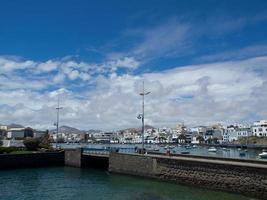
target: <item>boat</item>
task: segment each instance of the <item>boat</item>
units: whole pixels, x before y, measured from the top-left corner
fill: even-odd
[[[179,144],[178,143],[178,147],[181,147],[183,145]]]
[[[156,148],[153,149],[153,151],[159,151],[160,149],[156,147]]]
[[[246,155],[245,151],[240,151],[239,153],[239,157],[240,156],[242,157]]]
[[[193,148],[189,145],[186,145],[185,147],[186,149],[190,149]]]
[[[267,151],[265,150],[263,150],[262,153],[259,154],[259,157],[262,158],[267,159]]]
[[[210,147],[208,150],[208,152],[217,152],[217,149],[214,147]]]
[[[196,148],[197,148],[197,145],[194,145],[191,147]]]
[[[168,147],[171,149],[175,148],[175,146],[171,145]]]
[[[190,154],[190,152],[188,151],[181,151],[181,154]]]
[[[167,145],[163,148],[165,149],[169,149],[169,145]]]

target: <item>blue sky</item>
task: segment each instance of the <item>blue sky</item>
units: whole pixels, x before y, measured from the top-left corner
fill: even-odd
[[[263,118],[267,118],[267,114],[260,107],[255,110],[255,106],[266,103],[267,97],[263,93],[255,98],[255,91],[261,91],[266,86],[267,26],[267,1],[197,1],[160,1],[154,0],[138,1],[89,1],[75,0],[63,1],[3,0],[0,4],[0,90],[0,106],[1,111],[0,123],[21,123],[42,128],[50,127],[54,119],[55,98],[60,92],[65,109],[62,114],[62,123],[86,129],[93,128],[114,129],[128,127],[135,127],[140,125],[135,116],[140,111],[138,94],[140,80],[145,79],[148,89],[154,92],[148,100],[148,116],[147,123],[170,126],[183,122],[192,125],[220,122],[227,123],[249,122]],[[242,107],[238,110],[233,109],[233,105]],[[230,117],[225,113],[232,109]],[[217,115],[211,117],[214,111]],[[116,118],[123,117],[122,121]]]

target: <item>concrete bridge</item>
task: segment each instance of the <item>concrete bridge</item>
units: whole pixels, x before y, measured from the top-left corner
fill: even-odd
[[[91,167],[103,169],[108,169],[110,172],[130,175],[134,175],[185,184],[211,189],[226,191],[264,199],[267,199],[267,162],[258,160],[233,159],[227,158],[219,158],[202,156],[184,155],[166,155],[158,153],[156,154],[145,154],[145,155],[134,153],[124,153],[112,150],[100,151],[85,149],[67,149],[65,152],[65,165],[76,167]]]

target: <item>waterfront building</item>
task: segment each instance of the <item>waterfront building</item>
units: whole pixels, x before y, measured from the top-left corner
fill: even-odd
[[[237,140],[243,137],[248,137],[252,135],[251,128],[249,127],[239,127],[235,129],[229,136],[229,142],[232,142]]]
[[[7,138],[10,139],[22,139],[28,137],[33,137],[34,135],[34,130],[32,128],[28,127],[26,128],[12,128],[8,129],[7,134]]]
[[[223,137],[224,129],[222,128],[212,127],[208,127],[207,126],[206,131],[204,134],[204,139],[205,143],[211,144],[212,143],[223,143]]]
[[[254,122],[254,123],[252,127],[253,134],[254,136],[263,137],[267,137],[267,120],[262,120]]]

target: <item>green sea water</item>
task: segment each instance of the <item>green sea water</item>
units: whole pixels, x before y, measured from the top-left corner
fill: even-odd
[[[106,171],[64,167],[54,167],[52,168],[45,168],[25,169],[0,171],[0,199],[7,200],[248,200],[252,198],[222,192],[214,191],[164,182],[148,179],[130,176],[118,175],[111,174]]]

